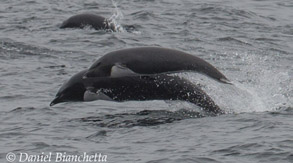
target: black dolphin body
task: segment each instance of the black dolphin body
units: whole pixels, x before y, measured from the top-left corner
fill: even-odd
[[[201,73],[206,75],[218,81],[225,83],[229,83],[229,80],[219,71],[213,66],[207,62],[200,58],[190,54],[176,50],[164,48],[156,47],[140,47],[138,48],[133,48],[120,50],[108,53],[102,57],[97,60],[89,69],[86,73],[84,77],[102,77],[111,76],[111,71],[113,66],[117,64],[124,65],[124,67],[129,69],[135,73],[140,74],[155,74],[176,72],[185,71],[192,71]]]
[[[190,102],[196,105],[202,107],[206,111],[210,113],[216,114],[220,114],[224,113],[207,94],[195,85],[185,79],[175,76],[171,76],[164,74],[157,74],[145,76],[136,76],[114,77],[99,77],[82,79],[86,70],[80,72],[75,75],[67,82],[61,87],[57,94],[55,98],[50,105],[52,106],[58,103],[72,101],[85,101],[84,96],[85,93],[90,87],[92,92],[97,92],[101,93],[110,99],[118,102],[134,100],[140,101],[153,100],[178,100]]]
[[[83,28],[89,26],[97,30],[102,30],[109,29],[113,31],[115,31],[115,26],[111,23],[105,18],[101,16],[94,14],[89,13],[85,13],[83,14],[79,14],[71,17],[64,21],[60,27],[61,28]]]
[[[52,106],[58,103],[66,102],[83,101],[84,101],[84,94],[86,90],[85,86],[84,86],[82,78],[87,69],[82,71],[81,71],[73,76],[61,86],[56,95],[54,100],[51,102],[50,106]]]
[[[198,87],[189,81],[185,79],[181,78],[177,76],[171,76],[164,74],[154,74],[156,75],[140,76],[133,76],[119,77],[89,78],[85,79],[84,84],[95,89],[95,91],[99,91],[112,99],[116,101],[125,101],[134,100],[138,101],[155,100],[178,100],[190,102],[196,105],[202,107],[206,111],[212,113],[219,114],[223,112],[207,94]]]

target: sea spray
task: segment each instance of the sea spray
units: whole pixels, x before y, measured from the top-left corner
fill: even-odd
[[[125,31],[121,25],[121,23],[120,25],[122,18],[123,20],[123,15],[121,11],[118,7],[117,2],[116,2],[113,0],[111,0],[114,7],[113,13],[111,17],[109,18],[108,19],[108,23],[111,27],[113,24],[114,28],[114,31],[123,32]]]

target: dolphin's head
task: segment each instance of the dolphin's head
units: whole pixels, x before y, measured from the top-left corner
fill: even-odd
[[[80,72],[71,77],[68,81],[63,84],[57,93],[55,98],[50,104],[50,106],[52,106],[59,103],[70,101],[84,101],[84,94],[86,90],[86,89],[82,81],[82,78],[84,74],[87,70],[84,70]]]

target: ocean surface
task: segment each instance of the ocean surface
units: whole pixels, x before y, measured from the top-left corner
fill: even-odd
[[[253,0],[239,1],[225,0],[221,1],[213,0],[102,0],[0,0],[0,7],[0,162],[7,162],[91,162],[84,155],[99,155],[103,157],[95,162],[128,163],[257,163],[293,163],[293,6],[293,0]],[[98,58],[109,52],[121,49],[145,46],[157,46],[180,50],[201,57],[216,67],[232,81],[233,85],[223,84],[196,73],[183,73],[177,74],[201,86],[227,114],[214,117],[198,116],[199,107],[186,102],[176,101],[142,101],[116,102],[110,101],[74,102],[62,103],[52,107],[48,106],[62,84],[76,73],[88,67]],[[62,22],[74,14],[93,12],[112,20],[118,28],[118,32],[98,31],[90,28],[82,29],[58,29]],[[70,160],[70,155],[79,156],[80,160]],[[62,160],[55,160],[62,154]]]

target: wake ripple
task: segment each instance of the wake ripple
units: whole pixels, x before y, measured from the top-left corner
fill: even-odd
[[[201,118],[206,116],[208,115],[204,115],[199,112],[187,110],[186,109],[182,109],[177,111],[171,112],[173,111],[159,110],[144,110],[139,112],[133,113],[126,113],[112,114],[114,115],[109,114],[101,116],[95,116],[76,119],[72,120],[74,121],[78,121],[84,123],[101,127],[118,128],[125,128],[137,126],[153,126],[170,123],[186,119],[195,118]]]

